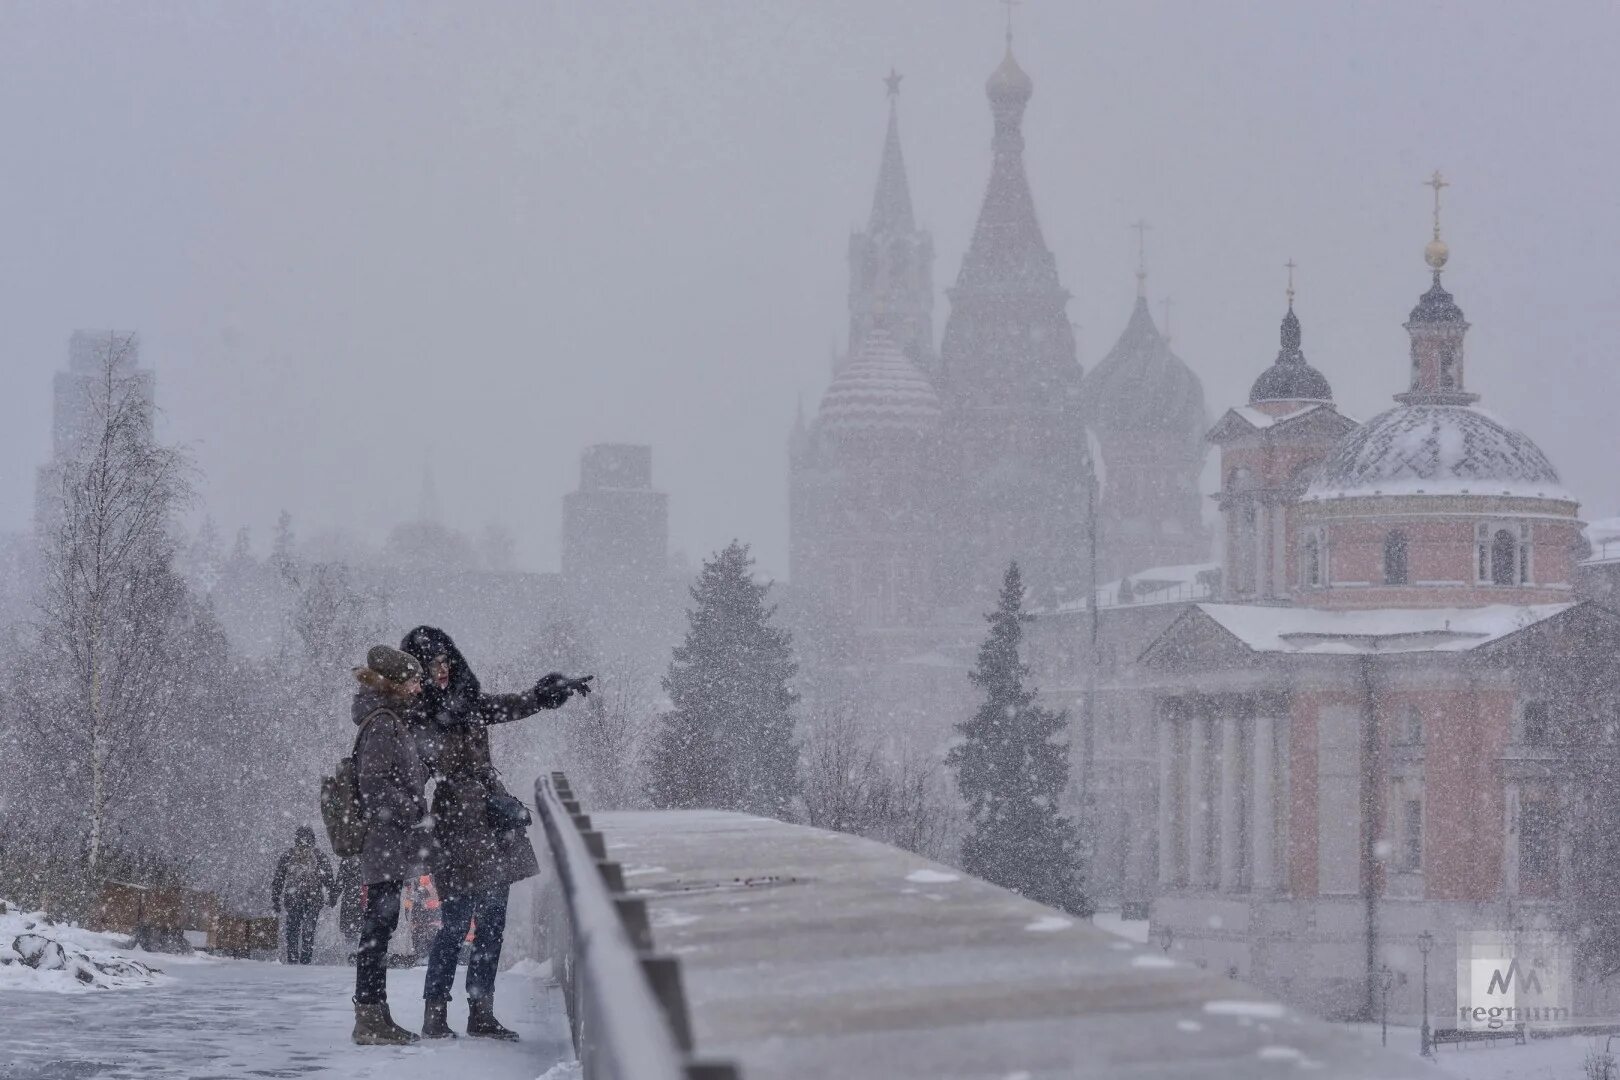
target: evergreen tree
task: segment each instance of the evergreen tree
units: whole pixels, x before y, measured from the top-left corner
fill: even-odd
[[[968,809],[971,831],[962,844],[962,867],[968,872],[1037,901],[1083,916],[1092,911],[1082,880],[1080,839],[1074,822],[1059,812],[1059,799],[1068,779],[1067,715],[1037,706],[1035,690],[1024,685],[1028,670],[1018,655],[1025,624],[1033,618],[1023,612],[1023,583],[1015,562],[1006,573],[997,611],[985,616],[992,627],[969,678],[984,691],[985,700],[972,719],[956,726],[962,738],[947,756]]]
[[[729,809],[786,819],[797,791],[798,746],[794,740],[793,693],[788,684],[796,673],[789,632],[771,625],[776,608],[766,603],[770,585],[754,582],[749,548],[735,541],[705,563],[691,594],[696,606],[688,611],[689,626],[684,642],[677,646],[662,685],[674,708],[661,717],[650,754],[650,797],[660,807]]]

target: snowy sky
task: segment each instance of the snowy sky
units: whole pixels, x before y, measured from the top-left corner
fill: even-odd
[[[955,277],[989,169],[989,119],[982,84],[1001,56],[1002,8],[989,0],[879,0],[241,4],[0,1],[0,532],[27,526],[35,467],[48,451],[49,386],[74,326],[138,327],[172,435],[194,446],[221,530],[250,523],[262,548],[278,509],[291,509],[304,536],[339,527],[375,538],[415,510],[424,453],[433,452],[447,514],[472,532],[494,519],[516,530],[527,566],[556,566],[561,494],[575,485],[579,449],[603,439],[652,443],[658,484],[672,494],[673,546],[699,556],[737,535],[754,543],[766,571],[786,573],[786,438],[798,393],[813,407],[825,384],[829,344],[844,334],[847,234],[869,208],[884,122],[883,73],[903,71],[902,129],[917,212],[934,233],[940,289]],[[1089,369],[1123,329],[1133,294],[1134,218],[1148,217],[1152,298],[1172,295],[1174,345],[1204,378],[1212,412],[1237,401],[1276,351],[1286,259],[1296,258],[1305,351],[1359,418],[1383,408],[1407,377],[1404,318],[1425,284],[1430,170],[1448,173],[1449,285],[1470,318],[1470,388],[1541,443],[1594,518],[1620,513],[1612,403],[1620,397],[1620,201],[1612,196],[1620,10],[1607,3],[1214,4],[1027,0],[1018,8],[1018,55],[1037,86],[1025,123],[1031,180]]]

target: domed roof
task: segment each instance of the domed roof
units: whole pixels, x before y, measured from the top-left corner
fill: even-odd
[[[1347,437],[1321,467],[1304,498],[1325,499],[1397,494],[1513,496],[1577,501],[1563,487],[1551,462],[1529,438],[1477,407],[1457,405],[1405,404],[1380,414]]]
[[[1111,351],[1087,376],[1081,386],[1087,421],[1093,429],[1105,430],[1184,433],[1196,442],[1207,423],[1203,386],[1195,373],[1172,350],[1153,322],[1145,299],[1139,296],[1128,324]]]
[[[942,411],[935,387],[902,352],[887,331],[878,327],[867,334],[858,351],[837,373],[822,399],[818,418],[824,429],[836,432],[925,432],[933,429]]]
[[[987,80],[986,91],[991,99],[1026,100],[1033,94],[1033,81],[1015,60],[1009,43],[1004,59]]]
[[[1440,281],[1440,275],[1436,270],[1431,288],[1424,293],[1410,315],[1408,324],[1465,322],[1464,317],[1452,294],[1443,287]]]
[[[1302,333],[1300,323],[1290,304],[1281,326],[1281,347],[1274,363],[1261,374],[1252,386],[1249,396],[1250,404],[1272,401],[1332,401],[1332,389],[1327,379],[1307,362],[1301,349]]]

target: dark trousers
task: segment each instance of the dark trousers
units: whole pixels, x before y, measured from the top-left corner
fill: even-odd
[[[442,900],[440,910],[441,926],[431,950],[425,981],[424,998],[430,1001],[446,1001],[450,999],[460,947],[472,923],[476,922],[476,930],[465,982],[469,1002],[492,997],[504,935],[509,886],[503,885],[493,889]]]
[[[366,899],[363,911],[360,940],[356,955],[356,988],[353,1001],[357,1004],[386,1004],[386,975],[389,943],[399,922],[403,881],[372,882],[366,886]]]
[[[285,942],[287,963],[307,965],[312,962],[313,944],[321,908],[320,903],[290,903],[286,908]]]

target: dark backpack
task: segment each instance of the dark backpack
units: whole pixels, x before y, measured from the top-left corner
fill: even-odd
[[[321,813],[330,845],[335,856],[342,858],[358,856],[363,850],[366,832],[359,785],[358,754],[359,741],[372,721],[388,710],[378,709],[364,719],[356,736],[353,752],[340,760],[334,774],[322,778],[320,800]]]

